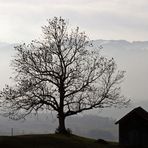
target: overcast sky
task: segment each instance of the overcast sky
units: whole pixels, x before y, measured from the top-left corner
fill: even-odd
[[[47,19],[51,19],[55,16],[61,16],[69,21],[69,25],[73,27],[80,26],[81,31],[85,31],[88,36],[92,39],[98,39],[117,40],[122,39],[130,41],[148,41],[148,0],[0,0],[0,45],[2,45],[1,41],[2,42],[15,43],[29,42],[34,39],[38,39],[42,35],[41,26],[47,25]],[[138,100],[143,99],[143,100],[147,99],[148,93],[148,81],[147,77],[148,73],[148,51],[142,52],[140,50],[140,55],[131,53],[126,56],[123,56],[121,51],[121,55],[117,57],[119,65],[123,65],[120,68],[127,71],[126,77],[124,84],[124,91],[127,96]],[[9,67],[11,58],[10,53],[12,47],[6,48],[8,51],[4,50],[3,46],[0,46],[0,90],[6,84],[10,83],[9,77],[12,76],[12,72]]]
[[[81,30],[86,32],[91,39],[125,39],[129,41],[138,40],[148,40],[148,0],[0,0],[0,41],[9,42],[20,42],[25,41],[29,42],[33,39],[35,39],[39,37],[41,33],[41,26],[45,25],[48,18],[52,18],[55,16],[61,16],[68,20],[71,26],[80,26]]]

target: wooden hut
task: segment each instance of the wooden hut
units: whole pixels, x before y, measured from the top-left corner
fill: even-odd
[[[131,146],[139,148],[148,148],[148,112],[143,109],[144,108],[138,107],[137,107],[127,114],[122,118],[115,123],[115,124],[119,124],[119,141],[120,145]]]

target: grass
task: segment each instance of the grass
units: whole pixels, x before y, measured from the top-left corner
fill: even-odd
[[[117,143],[114,143],[110,142],[107,144],[102,144],[96,143],[96,141],[92,139],[81,137],[74,135],[67,136],[58,134],[51,134],[47,135],[34,135],[16,136],[0,136],[0,148],[119,148]]]

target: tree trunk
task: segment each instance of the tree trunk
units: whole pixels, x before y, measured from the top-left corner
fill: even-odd
[[[65,126],[65,117],[59,114],[58,116],[59,122],[58,133],[65,134],[67,133]]]
[[[58,129],[58,133],[65,134],[67,133],[65,126],[65,117],[63,109],[64,111],[64,96],[65,92],[64,87],[64,82],[62,77],[61,75],[60,82],[59,92],[60,94],[60,103],[58,113],[59,125]]]

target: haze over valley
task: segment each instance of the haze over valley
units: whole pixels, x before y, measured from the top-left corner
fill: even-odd
[[[129,108],[117,109],[105,109],[100,112],[96,111],[90,111],[86,113],[94,114],[92,113],[98,114],[102,116],[111,117],[115,119],[117,119],[133,108],[141,105],[143,107],[148,110],[147,102],[148,92],[148,87],[147,85],[148,81],[147,77],[148,73],[148,41],[139,41],[129,42],[125,40],[106,40],[100,39],[98,40],[91,41],[93,42],[93,46],[96,50],[100,50],[100,53],[107,57],[111,58],[112,57],[114,58],[117,64],[119,70],[124,70],[126,71],[126,75],[124,80],[122,84],[122,94],[131,99],[131,104]],[[0,73],[0,87],[1,89],[7,84],[13,83],[13,81],[9,79],[13,74],[13,71],[10,65],[14,55],[15,55],[15,51],[14,48],[15,44],[3,43],[1,41],[0,46],[0,68],[1,66]]]

